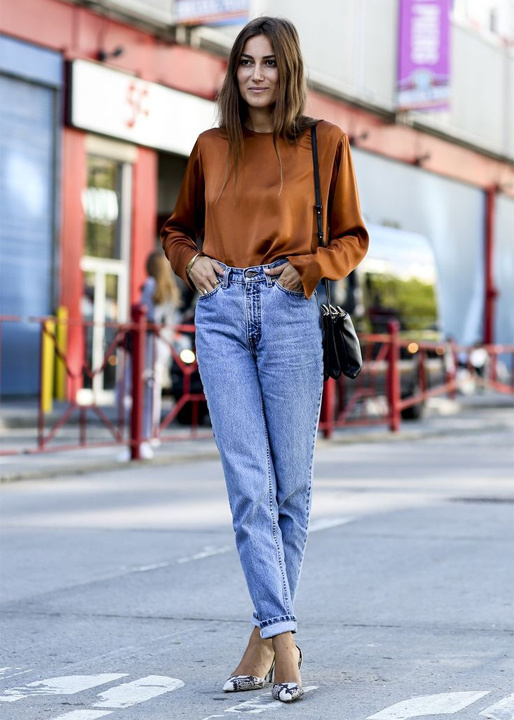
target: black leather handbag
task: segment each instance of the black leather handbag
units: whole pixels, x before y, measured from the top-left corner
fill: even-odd
[[[331,306],[330,291],[328,279],[324,278],[327,300],[327,304],[321,304],[321,314],[323,337],[324,381],[331,377],[337,380],[341,374],[353,379],[357,377],[362,368],[362,358],[360,344],[349,313],[339,306]],[[324,246],[324,240],[317,146],[316,125],[312,125],[311,131],[314,172],[318,233],[319,245]]]

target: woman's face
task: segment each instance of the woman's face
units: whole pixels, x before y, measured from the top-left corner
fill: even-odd
[[[268,38],[263,35],[258,35],[247,40],[244,46],[237,72],[239,90],[243,98],[251,107],[262,108],[275,103],[278,95],[279,77],[274,51]],[[253,88],[259,88],[258,92]]]

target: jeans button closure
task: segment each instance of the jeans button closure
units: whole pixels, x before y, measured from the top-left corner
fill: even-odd
[[[246,277],[253,277],[258,274],[257,273],[256,271],[251,270],[246,273]]]

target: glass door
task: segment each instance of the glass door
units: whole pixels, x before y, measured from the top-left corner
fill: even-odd
[[[84,331],[86,362],[93,371],[92,377],[88,372],[84,373],[82,389],[79,393],[79,402],[86,403],[109,404],[113,402],[117,378],[118,356],[115,351],[106,358],[107,351],[116,333],[116,327],[108,327],[105,323],[124,323],[128,316],[128,286],[129,270],[132,167],[130,163],[91,154],[88,158],[88,184],[82,196],[86,222],[86,253],[81,261],[84,280],[82,303],[83,320],[93,322]]]

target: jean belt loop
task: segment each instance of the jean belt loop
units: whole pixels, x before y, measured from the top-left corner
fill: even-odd
[[[227,266],[224,270],[223,275],[222,285],[223,289],[227,289],[229,282],[229,277],[231,269],[231,268]]]
[[[276,276],[269,274],[265,273],[267,287],[272,287],[274,281],[274,277]],[[269,267],[268,265],[268,269],[272,269]]]

